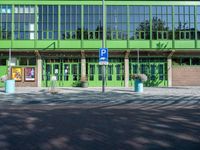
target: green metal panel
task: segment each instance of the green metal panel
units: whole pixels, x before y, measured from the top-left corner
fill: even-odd
[[[7,73],[8,67],[6,66],[0,66],[0,77],[6,75]],[[0,87],[3,87],[4,85],[4,83],[2,82],[0,82]]]
[[[173,48],[172,47],[172,40],[163,40],[159,41],[157,40],[153,40],[152,43],[152,48],[153,48],[156,49],[154,48],[161,50],[165,50]]]
[[[127,27],[128,31],[127,29],[128,33],[130,33],[130,17],[129,10],[130,12],[129,7],[128,5],[127,7],[127,20],[128,22]],[[128,37],[127,42],[127,48],[130,48],[130,34],[127,34],[127,39]]]
[[[0,40],[0,49],[5,48],[7,49],[10,48],[12,43],[11,44],[11,40],[7,41],[9,40]]]
[[[58,42],[56,39],[55,41],[51,40],[42,40],[44,41],[40,40],[41,41],[37,41],[37,47],[36,48],[47,50],[45,49],[54,49],[58,48]]]
[[[183,48],[181,49],[188,48],[193,48],[194,50],[195,46],[195,41],[187,40],[175,40],[175,48]]]
[[[199,50],[200,46],[200,41],[197,41],[197,47]]]
[[[151,9],[152,11],[152,7],[151,5],[149,10],[150,16],[150,42],[149,40],[150,44],[149,42],[149,48],[152,48],[152,13]]]
[[[63,49],[63,48],[67,49],[68,48],[81,48],[81,41],[79,40],[65,40],[67,41],[61,40],[60,43],[60,47],[59,48]]]
[[[109,48],[127,48],[127,41],[119,41],[111,40],[107,40],[107,43],[106,41],[107,45],[105,45]]]
[[[71,0],[59,0],[55,2],[54,0],[8,0],[4,1],[1,1],[0,3],[3,4],[45,4],[51,5],[56,3],[57,4],[89,4],[87,5],[94,4],[102,4],[102,0],[77,0],[79,1]],[[200,2],[198,0],[194,1],[189,1],[174,0],[166,1],[162,0],[164,1],[156,0],[152,1],[148,0],[137,0],[138,1],[132,0],[125,0],[127,1],[123,1],[124,4],[131,5],[196,5],[200,4]],[[110,1],[105,1],[105,4],[108,5],[122,5],[122,2],[121,0],[108,0]],[[148,1],[148,4],[147,2]]]
[[[42,0],[44,1],[38,0],[40,1],[36,0],[32,1],[34,0],[24,0],[26,1],[22,0],[23,1],[14,0],[10,1],[6,0],[7,1],[0,1],[0,4],[18,4],[16,5],[25,4],[23,5],[34,4],[49,5],[53,5],[58,4],[63,5],[68,4],[75,5],[79,4],[94,5],[94,4],[99,5],[103,3],[100,1],[56,1],[56,3],[54,3],[51,1],[46,1]]]
[[[136,41],[131,41],[129,42],[130,46],[130,48],[149,48],[150,47],[150,43],[149,40],[145,40],[141,41],[143,40],[139,41],[140,40]]]
[[[34,48],[34,40],[24,40],[22,41],[15,41],[13,42],[13,46],[12,47],[16,49],[17,48],[21,49],[20,48],[22,49],[27,48]]]
[[[194,9],[195,13],[194,17],[195,23],[194,25],[195,29],[195,48],[197,48],[197,29],[198,31],[197,26],[198,26],[197,23],[197,6],[195,6],[195,11]]]
[[[83,40],[83,48],[96,48],[96,49],[101,47],[102,43],[102,41],[98,40],[99,41],[95,40],[94,41],[90,40]]]

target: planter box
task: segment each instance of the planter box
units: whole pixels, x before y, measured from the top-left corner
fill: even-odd
[[[81,87],[86,88],[88,87],[88,82],[81,82]]]
[[[8,93],[14,93],[15,91],[15,80],[6,80],[5,83],[5,92]]]
[[[134,91],[137,92],[143,92],[143,83],[140,81],[142,80],[136,79],[134,81]]]

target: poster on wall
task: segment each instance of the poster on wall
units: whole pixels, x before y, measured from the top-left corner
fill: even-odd
[[[14,79],[16,81],[21,81],[22,79],[22,68],[18,67],[13,67],[12,70],[12,79]]]
[[[24,69],[25,77],[25,81],[35,81],[35,68],[33,67],[27,67],[25,68]]]

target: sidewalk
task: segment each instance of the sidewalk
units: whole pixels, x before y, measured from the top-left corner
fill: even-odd
[[[128,94],[132,94],[151,95],[167,95],[180,96],[178,95],[184,96],[182,95],[191,96],[200,96],[200,86],[196,86],[198,87],[145,87],[143,93],[138,93],[134,92],[134,89],[130,87],[129,88],[121,87],[106,87],[105,89],[105,93],[103,94],[115,93]],[[78,93],[91,93],[89,94],[96,93],[101,94],[102,92],[102,88],[100,87],[79,88],[77,87],[65,87],[63,88],[59,87],[55,89],[58,95],[59,94]],[[24,93],[37,94],[48,93],[50,94],[51,89],[49,88],[28,87],[27,87],[16,87],[16,90],[14,94],[26,94]],[[7,95],[11,95],[4,92],[4,88],[0,88],[0,94]]]
[[[142,105],[150,103],[151,104],[173,104],[185,103],[190,104],[200,104],[200,87],[183,87],[161,88],[155,88],[151,87],[145,88],[143,93],[138,93],[134,92],[132,88],[106,88],[106,92],[102,93],[101,88],[71,88],[73,87],[65,88],[56,88],[57,94],[51,94],[48,88],[41,88],[19,87],[21,88],[16,88],[16,92],[13,94],[6,94],[3,89],[0,89],[0,105],[4,104],[8,105],[12,104],[46,104],[50,105],[61,104],[106,104],[132,103],[137,104],[137,103]]]

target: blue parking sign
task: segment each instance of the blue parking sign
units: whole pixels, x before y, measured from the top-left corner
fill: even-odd
[[[99,64],[102,65],[107,65],[108,63],[108,48],[100,48],[99,51]]]

